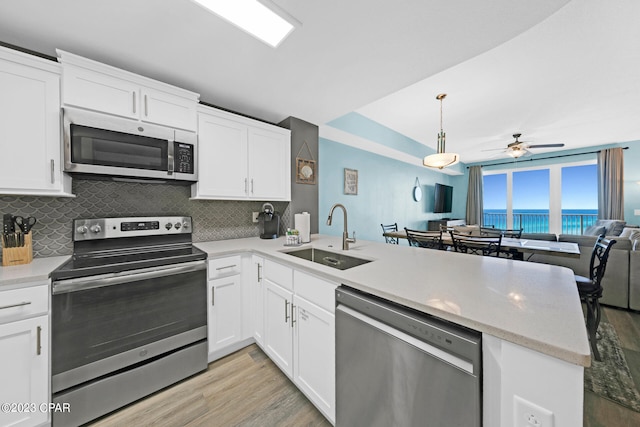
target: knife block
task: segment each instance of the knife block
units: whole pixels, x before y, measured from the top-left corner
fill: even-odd
[[[32,239],[31,231],[24,236],[25,242],[24,246],[20,247],[8,248],[2,247],[2,266],[10,266],[14,265],[27,264],[33,260]]]

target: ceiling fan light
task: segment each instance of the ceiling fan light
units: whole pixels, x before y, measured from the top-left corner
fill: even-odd
[[[510,150],[508,153],[508,155],[514,158],[518,158],[523,156],[525,154],[525,150],[519,149],[513,149],[515,150]]]
[[[429,167],[433,168],[442,169],[445,167],[451,166],[459,162],[460,156],[456,153],[438,153],[424,157],[423,161],[423,165]]]

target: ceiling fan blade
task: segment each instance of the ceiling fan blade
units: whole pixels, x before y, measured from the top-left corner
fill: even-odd
[[[565,144],[563,143],[559,143],[557,144],[542,144],[530,145],[526,147],[528,148],[551,148],[564,147]]]
[[[485,149],[480,151],[498,151],[500,150],[505,151],[505,148],[496,148],[492,149]]]

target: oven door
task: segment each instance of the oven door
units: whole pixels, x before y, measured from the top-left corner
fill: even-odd
[[[52,392],[55,393],[108,374],[165,355],[206,339],[207,331],[206,290],[206,265],[205,260],[185,263],[53,282],[52,294]]]

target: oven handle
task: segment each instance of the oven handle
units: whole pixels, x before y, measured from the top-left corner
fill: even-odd
[[[197,271],[206,269],[206,261],[193,261],[176,265],[147,268],[87,277],[62,280],[53,282],[52,293],[54,295],[115,285],[137,281],[144,280]]]

